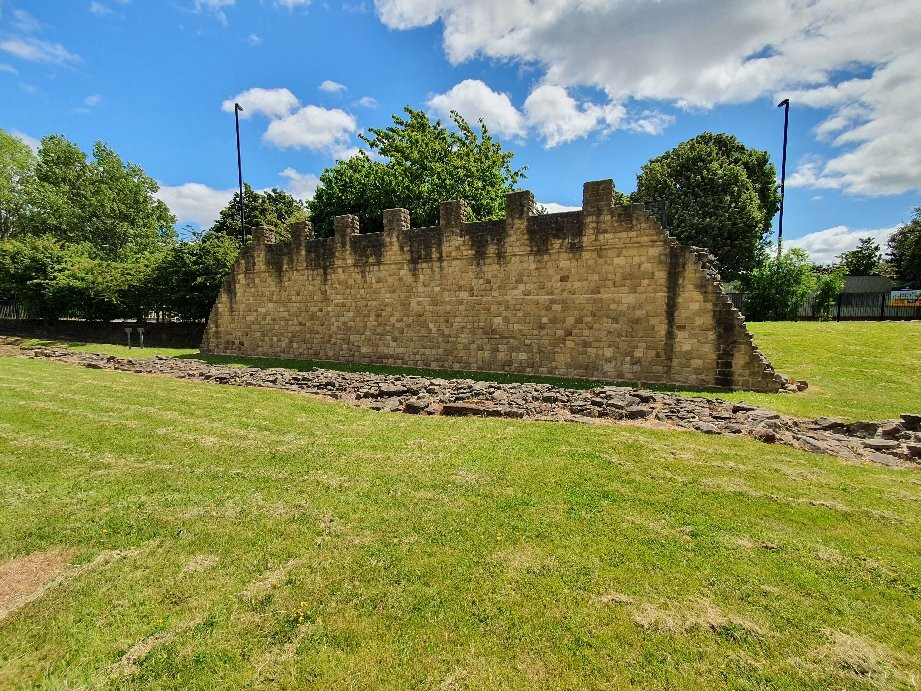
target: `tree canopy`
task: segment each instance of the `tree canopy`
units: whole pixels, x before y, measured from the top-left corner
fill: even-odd
[[[871,237],[859,238],[859,244],[855,249],[838,256],[839,262],[848,275],[859,276],[879,275],[883,269],[881,246]]]
[[[921,206],[913,209],[913,216],[910,221],[900,226],[890,237],[888,243],[889,259],[896,281],[916,287],[921,287]]]
[[[333,234],[333,219],[336,215],[351,214],[359,215],[361,232],[377,232],[383,229],[382,211],[388,208],[407,208],[410,212],[415,227],[438,224],[439,203],[451,200],[466,200],[473,220],[499,218],[504,215],[504,195],[514,189],[525,169],[512,169],[513,152],[504,150],[491,136],[481,119],[477,132],[455,111],[450,115],[457,131],[450,130],[438,120],[432,121],[423,111],[405,107],[406,117],[393,116],[393,125],[383,129],[369,128],[369,135],[361,134],[369,149],[324,171],[314,198],[308,205],[316,233],[321,237]]]
[[[59,134],[42,138],[34,169],[21,180],[22,210],[13,224],[13,234],[49,235],[63,243],[86,245],[92,255],[100,259],[119,260],[150,250],[175,236],[173,226],[175,219],[166,205],[154,196],[158,189],[157,183],[139,166],[124,161],[111,147],[99,141],[94,145],[91,159],[75,144]]]
[[[723,277],[732,280],[758,266],[760,256],[765,249],[773,218],[779,207],[776,171],[766,151],[747,148],[734,136],[705,132],[646,163],[637,177],[637,189],[632,198],[636,202],[665,201],[668,211],[668,230],[682,242],[707,248],[720,261]]]
[[[264,192],[255,191],[248,183],[244,183],[244,220],[249,238],[253,228],[264,226],[274,228],[280,239],[285,239],[287,233],[286,224],[292,221],[306,219],[306,205],[286,192],[277,188],[273,188]],[[239,209],[239,192],[237,192],[224,208],[211,228],[211,232],[228,236],[241,241],[242,237],[240,226]]]
[[[35,156],[29,146],[16,137],[0,128],[0,239],[8,237],[12,231],[13,220],[20,215],[22,203],[22,181],[35,167]]]

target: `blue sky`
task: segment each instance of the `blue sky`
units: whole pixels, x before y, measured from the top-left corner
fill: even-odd
[[[785,233],[823,261],[853,246],[861,233],[883,238],[921,203],[921,12],[914,1],[860,2],[853,0],[643,1],[485,0],[261,0],[0,0],[0,126],[29,140],[60,132],[88,150],[97,138],[108,142],[124,157],[143,166],[162,186],[160,194],[181,221],[205,226],[232,193],[236,180],[232,101],[246,105],[242,123],[245,179],[257,188],[280,186],[308,198],[322,170],[360,145],[359,130],[386,124],[406,104],[440,115],[454,107],[470,118],[482,116],[528,171],[525,184],[543,204],[580,205],[582,182],[611,176],[620,190],[632,191],[638,169],[646,160],[705,130],[731,132],[748,145],[769,150],[779,170],[782,127],[781,97],[792,98]]]

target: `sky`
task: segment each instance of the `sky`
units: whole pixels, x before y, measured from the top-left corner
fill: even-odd
[[[184,226],[207,227],[232,195],[237,182],[233,103],[244,105],[240,124],[245,178],[255,189],[282,187],[299,198],[310,199],[322,170],[361,147],[360,132],[387,124],[406,104],[444,119],[453,108],[472,121],[481,118],[528,172],[521,184],[552,211],[580,206],[582,182],[610,177],[624,193],[634,190],[638,169],[651,158],[704,131],[731,133],[748,146],[767,150],[780,171],[783,128],[782,98],[791,99],[784,237],[824,263],[856,245],[858,237],[871,235],[882,242],[921,202],[921,4],[912,0],[407,0],[0,0],[0,126],[35,146],[43,135],[61,133],[88,151],[96,140],[105,141],[127,160],[141,165],[161,186],[159,194]]]

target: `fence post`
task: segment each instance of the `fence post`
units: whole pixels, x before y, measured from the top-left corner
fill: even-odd
[[[881,320],[885,319],[886,300],[887,294],[882,292],[881,297],[881,303],[880,316]]]
[[[841,318],[842,293],[837,294],[837,310],[836,321],[840,322]]]

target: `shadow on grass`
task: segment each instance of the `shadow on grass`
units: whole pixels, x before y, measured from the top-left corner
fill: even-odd
[[[176,359],[198,359],[212,364],[267,369],[277,368],[298,371],[309,371],[315,369],[325,369],[344,372],[360,372],[385,375],[416,376],[447,379],[466,379],[502,383],[526,383],[549,384],[560,388],[577,389],[588,389],[604,386],[624,386],[647,389],[662,392],[671,392],[711,394],[726,393],[723,389],[712,388],[688,389],[683,387],[619,381],[566,378],[547,376],[494,372],[428,369],[370,364],[364,364],[329,361],[313,361],[292,359],[198,354],[178,355]]]

